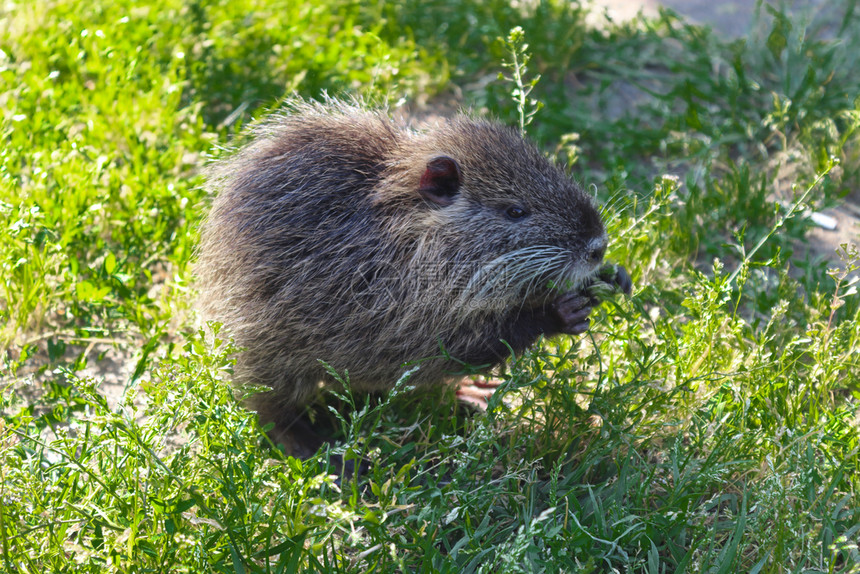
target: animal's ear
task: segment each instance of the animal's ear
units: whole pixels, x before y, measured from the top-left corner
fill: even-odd
[[[427,164],[426,169],[420,180],[418,192],[425,200],[442,207],[449,206],[459,192],[461,181],[460,168],[455,160],[447,156],[440,156],[430,160]]]

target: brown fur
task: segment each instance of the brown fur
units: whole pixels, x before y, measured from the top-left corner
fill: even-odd
[[[197,271],[201,317],[222,322],[241,347],[235,374],[236,381],[272,387],[256,405],[272,421],[309,400],[327,377],[319,359],[348,374],[353,388],[361,390],[389,389],[405,370],[405,362],[427,358],[409,381],[414,384],[438,383],[460,368],[457,363],[440,357],[440,347],[454,358],[474,364],[500,364],[508,354],[506,343],[519,352],[542,335],[584,331],[589,302],[577,298],[574,326],[558,303],[578,291],[600,267],[606,240],[603,225],[590,197],[510,128],[461,115],[420,132],[391,121],[384,113],[330,100],[326,104],[294,102],[287,113],[276,114],[253,130],[250,143],[214,167],[208,183],[217,196],[203,228]],[[459,170],[455,194],[436,200],[418,193],[423,181],[441,185],[448,181],[428,173],[428,164],[438,157],[453,158]],[[513,204],[525,209],[529,216],[512,220],[505,212]]]

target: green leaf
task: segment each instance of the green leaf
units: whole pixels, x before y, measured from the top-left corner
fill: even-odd
[[[785,14],[766,4],[766,8],[774,18],[773,28],[768,37],[766,44],[771,53],[775,59],[779,60],[788,43],[787,39],[793,27],[791,22]]]
[[[114,272],[117,266],[117,262],[116,257],[113,252],[108,252],[104,262],[104,266],[105,272],[109,275],[113,275]]]

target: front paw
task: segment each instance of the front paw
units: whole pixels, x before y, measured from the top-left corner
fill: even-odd
[[[592,299],[582,293],[576,292],[570,292],[561,296],[553,302],[552,307],[560,322],[560,331],[567,334],[578,335],[587,331],[589,326],[589,321],[588,316],[592,310]]]

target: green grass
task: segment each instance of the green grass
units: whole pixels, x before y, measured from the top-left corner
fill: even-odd
[[[3,367],[0,436],[0,565],[7,572],[541,572],[860,572],[860,361],[860,305],[847,270],[860,262],[848,246],[841,266],[802,255],[809,221],[801,208],[831,206],[860,185],[860,75],[860,21],[855,2],[843,1],[829,38],[765,5],[752,37],[728,42],[665,13],[658,19],[589,30],[578,3],[432,0],[413,4],[318,2],[42,1],[0,7],[0,349]],[[208,205],[199,170],[236,132],[294,91],[306,96],[357,94],[376,101],[436,102],[461,93],[464,104],[515,125],[542,101],[526,131],[550,152],[571,161],[574,177],[597,190],[613,241],[609,258],[627,266],[635,282],[634,297],[602,304],[587,337],[550,341],[510,363],[487,414],[465,413],[449,389],[376,398],[341,396],[351,414],[329,417],[344,437],[312,460],[298,461],[274,451],[229,384],[231,344],[194,328],[192,266],[198,224]],[[521,25],[530,58],[520,89],[534,86],[527,98],[512,97],[510,55],[503,38]],[[324,463],[335,454],[369,461],[361,478],[330,475]],[[124,392],[108,398],[104,375]]]

